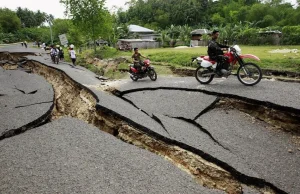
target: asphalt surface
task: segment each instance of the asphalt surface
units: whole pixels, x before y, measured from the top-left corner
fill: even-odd
[[[171,117],[183,117],[193,119],[208,106],[214,102],[217,98],[216,96],[208,95],[197,92],[175,91],[158,90],[154,91],[145,91],[130,93],[122,97],[126,98],[136,104],[136,106],[144,110],[150,115],[153,113],[158,113],[162,115],[167,115]]]
[[[245,86],[239,82],[235,76],[229,76],[228,79],[222,78],[218,78],[213,80],[211,84],[205,85],[201,84],[193,77],[176,77],[172,78],[158,77],[157,81],[154,82],[147,78],[134,82],[129,80],[125,83],[120,85],[119,90],[124,91],[141,88],[153,88],[166,87],[195,89],[208,91],[217,93],[222,94],[229,94],[248,98],[266,102],[270,102],[278,105],[300,109],[300,102],[299,98],[300,90],[300,83],[292,83],[276,81],[271,81],[264,78],[261,82],[254,86]]]
[[[69,118],[63,118],[52,122],[43,126],[36,128],[14,137],[0,141],[0,156],[0,193],[126,193],[130,194],[137,193],[205,193],[210,194],[223,192],[205,188],[195,182],[192,177],[169,162],[158,156],[150,152],[125,143],[102,131],[77,119]]]
[[[72,79],[80,85],[90,90],[98,100],[97,108],[117,115],[125,121],[150,133],[189,146],[207,154],[231,167],[243,175],[263,180],[288,193],[297,193],[300,189],[299,171],[300,167],[299,146],[291,142],[292,136],[283,132],[271,130],[268,124],[256,120],[245,114],[235,110],[214,109],[199,115],[221,95],[228,95],[246,98],[290,108],[300,112],[300,85],[296,83],[291,83],[263,80],[258,85],[251,87],[246,87],[239,82],[236,77],[232,76],[227,79],[215,79],[210,85],[201,85],[193,77],[184,77],[168,78],[160,77],[154,82],[149,79],[145,79],[134,82],[130,80],[121,80],[117,89],[124,95],[120,97],[99,90],[94,87],[104,84],[97,79],[95,74],[81,67],[71,65],[67,63],[53,64],[48,57],[28,56],[28,59],[38,61],[44,65],[64,72]],[[18,158],[19,150],[11,153],[1,147],[2,142],[19,146],[18,142],[28,142],[32,146],[39,143],[25,135],[41,136],[46,146],[37,146],[39,150],[29,151],[29,153],[42,153],[47,155],[41,161],[44,165],[31,172],[42,172],[47,175],[46,180],[54,180],[52,185],[58,184],[66,193],[73,192],[94,192],[93,188],[103,191],[99,193],[116,193],[121,192],[120,181],[124,175],[116,170],[116,174],[100,174],[104,177],[116,177],[117,181],[108,182],[98,184],[97,179],[100,183],[98,175],[91,167],[95,164],[102,163],[91,156],[94,151],[97,156],[103,152],[106,156],[116,154],[120,147],[124,147],[126,153],[136,149],[142,152],[150,153],[122,143],[122,146],[115,145],[114,141],[106,137],[101,141],[102,135],[90,135],[90,131],[85,129],[94,128],[85,126],[76,120],[62,119],[29,131],[23,134],[0,141],[0,154],[5,153],[5,158]],[[125,182],[126,189],[125,193],[140,193],[156,191],[156,187],[166,189],[166,183],[150,189],[146,185],[143,185],[140,180],[155,181],[155,179],[166,182],[156,177],[165,175],[164,170],[159,170],[153,173],[159,176],[139,175],[138,187],[132,186],[132,182]],[[72,148],[82,141],[91,151],[86,157],[88,161],[79,158]],[[193,185],[190,192],[182,183],[167,181],[172,189],[178,186],[183,187],[182,192],[175,190],[168,190],[160,193],[194,193]],[[10,174],[13,178],[8,176],[0,186],[13,193],[20,190],[8,190],[7,183],[20,175],[13,168]],[[44,182],[37,183],[18,180],[14,183],[23,188],[28,189],[26,185],[34,185],[37,189],[42,185],[46,186]],[[2,92],[14,97],[22,94],[16,91],[10,87],[3,87],[0,79]],[[25,157],[25,161],[18,161],[22,159],[11,159],[13,164],[17,164],[16,169],[26,163],[31,164],[31,159]],[[62,164],[76,164],[61,173]],[[252,188],[244,186],[244,193],[256,193]],[[6,98],[7,103],[14,107],[17,100]],[[103,190],[106,183],[112,186],[113,190]],[[19,84],[26,94],[32,90]],[[133,169],[129,177],[135,177],[137,169]],[[126,163],[130,158],[123,154],[122,160]],[[80,173],[76,173],[74,169],[76,165],[83,166],[79,168]],[[62,153],[57,152],[54,142],[58,144],[62,149],[58,148]],[[53,156],[60,155],[58,162],[54,162]],[[74,180],[74,187],[68,181],[62,182],[61,180]],[[87,177],[91,174],[92,179],[80,177],[81,173]],[[53,140],[56,135],[61,136],[57,142]],[[44,190],[50,193],[54,190],[50,187]],[[155,159],[138,159],[144,161],[148,160],[155,163]],[[176,167],[168,173],[177,173]],[[139,166],[143,173],[147,167]],[[45,175],[39,174],[33,177],[41,178]],[[206,189],[195,192],[198,193],[206,193]],[[71,160],[64,161],[64,154]],[[62,174],[72,174],[65,178]],[[78,188],[78,190],[68,190],[69,188]],[[73,178],[74,172],[79,178]],[[4,71],[0,69],[0,77]],[[103,148],[100,153],[96,149]],[[211,95],[204,94],[207,90]],[[107,145],[113,141],[113,146]],[[88,188],[83,185],[93,185]],[[131,165],[135,161],[128,161]],[[108,161],[115,160],[109,157]],[[5,99],[3,94],[0,99]],[[28,146],[28,150],[34,149]],[[102,173],[108,173],[106,169]],[[23,117],[18,119],[24,121]],[[78,132],[77,128],[83,130]],[[69,130],[74,128],[74,132]],[[38,131],[43,131],[41,135]],[[84,150],[80,152],[84,155]],[[48,93],[42,93],[48,96]]]
[[[21,46],[21,44],[19,45],[8,45],[4,47],[0,47],[0,53],[2,52],[19,53],[34,53],[39,54],[39,53],[43,54],[47,53],[42,49],[34,48],[30,47],[26,48]],[[27,45],[30,46],[32,46],[32,44]]]
[[[240,172],[248,176],[259,178],[267,181],[290,193],[295,193],[300,190],[299,178],[300,160],[300,153],[294,143],[292,143],[292,135],[282,132],[271,130],[268,124],[260,122],[245,114],[235,110],[226,111],[222,109],[215,109],[199,117],[196,121],[200,126],[191,123],[192,121],[182,120],[182,118],[193,119],[197,114],[196,110],[200,112],[211,103],[215,100],[215,96],[209,96],[199,92],[164,90],[132,92],[123,96],[136,103],[135,105],[145,111],[150,115],[155,115],[162,123],[168,133],[168,137],[203,151],[233,167]],[[290,149],[294,153],[289,153]]]
[[[125,120],[140,126],[145,126],[149,129],[155,132],[164,136],[169,135],[165,131],[161,125],[151,118],[146,114],[140,110],[131,105],[129,102],[125,102],[120,98],[102,91],[95,89],[94,85],[95,86],[102,84],[101,80],[97,79],[95,74],[88,70],[82,67],[77,66],[73,67],[71,64],[65,63],[53,64],[48,57],[33,56],[29,56],[26,58],[36,61],[38,61],[47,66],[53,68],[57,69],[64,72],[73,80],[81,85],[81,87],[85,87],[95,94],[98,101],[98,106],[104,110],[108,110],[111,112],[122,116]]]
[[[0,106],[1,110],[0,117],[0,138],[12,133],[13,134],[19,130],[23,131],[42,122],[45,118],[49,116],[53,107],[53,103],[54,93],[52,86],[43,78],[39,76],[19,71],[7,70],[3,70],[1,67],[0,72]]]
[[[300,189],[299,179],[300,175],[300,151],[296,149],[298,146],[292,142],[293,137],[291,134],[276,130],[267,124],[258,120],[253,119],[252,117],[244,113],[242,113],[234,109],[230,110],[225,110],[217,108],[202,116],[196,121],[204,127],[204,128],[209,129],[210,133],[223,145],[230,149],[230,155],[234,155],[239,158],[239,162],[241,162],[250,169],[258,174],[258,176],[289,193],[297,193]],[[225,161],[233,166],[237,166],[232,158],[224,158]]]

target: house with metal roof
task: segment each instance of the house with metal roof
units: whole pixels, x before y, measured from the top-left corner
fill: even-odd
[[[156,38],[160,35],[156,34],[155,35],[155,31],[150,29],[146,28],[136,25],[129,25],[128,27],[129,33],[131,37],[134,37],[134,39],[120,39],[118,40],[117,45],[119,50],[131,50],[135,47],[142,48],[155,48],[159,47],[159,42],[155,41],[155,37]]]
[[[138,37],[136,38],[143,39],[153,40],[159,36],[160,35],[155,34],[155,31],[141,26],[135,25],[129,25],[128,27],[130,35],[131,34],[133,34]]]
[[[191,32],[191,40],[190,44],[192,47],[195,46],[205,46],[207,45],[207,41],[203,40],[202,37],[203,35],[207,35],[211,34],[211,31],[210,31],[206,29],[197,29],[192,31]]]

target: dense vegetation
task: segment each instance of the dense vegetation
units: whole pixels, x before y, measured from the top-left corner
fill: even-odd
[[[300,44],[300,20],[300,7],[282,0],[268,0],[264,1],[254,0],[220,0],[216,1],[210,0],[187,0],[183,1],[173,0],[130,0],[128,10],[119,9],[117,13],[117,22],[122,24],[126,23],[131,24],[135,24],[151,28],[161,32],[161,40],[179,39],[185,42],[188,42],[191,30],[199,28],[213,29],[217,28],[221,31],[222,39],[227,39],[231,41],[237,40],[243,44],[251,44],[255,45],[262,44],[269,44],[273,41],[259,35],[259,31],[265,31],[278,30],[282,32],[281,44]]]

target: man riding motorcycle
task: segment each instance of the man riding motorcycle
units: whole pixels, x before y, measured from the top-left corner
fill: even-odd
[[[138,71],[139,73],[143,72],[141,70],[141,66],[142,66],[144,65],[142,61],[141,62],[141,57],[145,58],[147,58],[143,56],[138,52],[138,48],[134,48],[134,52],[132,56],[134,66]]]
[[[229,47],[230,46],[220,44],[217,42],[216,42],[219,35],[219,31],[218,30],[214,30],[211,35],[212,39],[209,41],[208,45],[208,49],[207,53],[208,53],[210,59],[213,60],[217,61],[216,74],[220,76],[222,75],[221,69],[226,69],[228,68],[227,59],[223,54],[223,50],[227,50]]]
[[[55,55],[59,53],[59,51],[54,44],[53,46],[50,47],[52,47],[50,51],[50,55],[52,60],[54,59]]]

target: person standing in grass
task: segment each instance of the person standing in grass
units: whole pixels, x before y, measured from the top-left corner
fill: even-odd
[[[69,54],[72,61],[73,65],[75,65],[76,59],[76,53],[74,49],[74,47],[70,47],[70,49]]]

